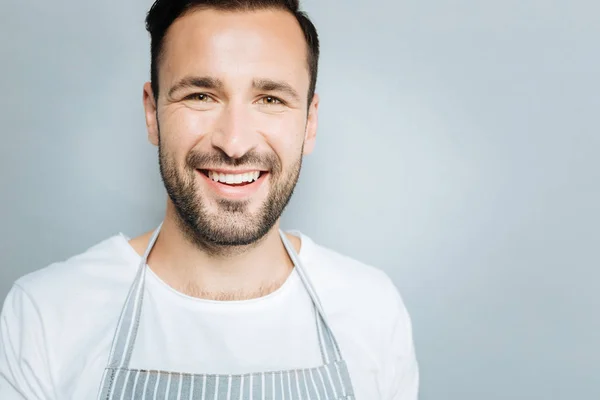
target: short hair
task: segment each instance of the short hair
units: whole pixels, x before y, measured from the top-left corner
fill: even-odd
[[[319,40],[316,28],[306,14],[299,9],[299,0],[156,0],[147,14],[146,21],[146,29],[149,33],[151,38],[151,85],[155,98],[158,99],[158,65],[161,60],[164,38],[169,27],[181,16],[198,9],[212,9],[228,11],[250,11],[266,9],[277,9],[289,12],[295,16],[304,34],[308,50],[307,59],[310,81],[308,95],[308,106],[312,101],[316,87],[319,55]]]

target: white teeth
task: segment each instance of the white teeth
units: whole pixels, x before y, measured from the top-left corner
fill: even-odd
[[[241,174],[227,174],[217,173],[212,171],[208,171],[209,178],[216,182],[219,182],[229,184],[238,184],[246,182],[250,183],[259,179],[260,173],[259,171]]]

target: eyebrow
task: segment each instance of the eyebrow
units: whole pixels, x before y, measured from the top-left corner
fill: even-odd
[[[215,90],[220,89],[224,86],[222,81],[218,79],[210,77],[198,77],[192,76],[183,78],[170,88],[168,94],[170,98],[176,91],[187,88],[192,88],[213,89]]]
[[[207,76],[202,77],[190,76],[182,79],[171,87],[168,92],[169,97],[180,90],[188,88],[195,88],[219,90],[223,88],[224,86],[223,82],[219,79]],[[300,95],[298,93],[291,85],[283,81],[277,81],[269,79],[255,79],[252,86],[256,90],[268,92],[282,92],[292,97],[296,101],[301,101]]]
[[[282,92],[291,96],[295,101],[302,101],[297,91],[289,84],[283,81],[277,81],[269,79],[255,79],[253,82],[253,88],[256,90],[268,92]]]

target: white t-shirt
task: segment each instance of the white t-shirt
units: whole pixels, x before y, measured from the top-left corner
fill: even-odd
[[[96,398],[119,316],[126,296],[141,259],[123,234],[111,237],[69,260],[54,264],[19,279],[6,298],[0,319],[0,400],[25,399],[87,400]],[[179,372],[231,374],[314,367],[322,364],[312,303],[295,269],[279,290],[261,298],[243,301],[213,301],[193,298],[173,290],[148,268],[141,320],[130,368]],[[320,246],[299,232],[292,232],[301,238],[299,257],[316,290],[347,364],[357,400],[417,400],[419,374],[413,344],[411,322],[397,289],[383,272]]]

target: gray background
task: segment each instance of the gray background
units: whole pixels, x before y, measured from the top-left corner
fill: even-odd
[[[311,0],[304,4],[320,30],[323,52],[319,87],[322,103],[317,151],[307,159],[299,187],[284,220],[284,228],[298,228],[323,244],[387,271],[398,285],[412,315],[422,376],[422,399],[490,400],[497,399],[600,399],[600,317],[599,174],[600,8],[598,1],[443,1],[367,1]],[[141,102],[142,86],[148,75],[148,39],[142,22],[150,1],[3,0],[0,15],[0,120],[0,298],[17,277],[74,254],[119,231],[133,236],[154,227],[161,219],[165,197],[158,173],[155,149],[147,143]]]

